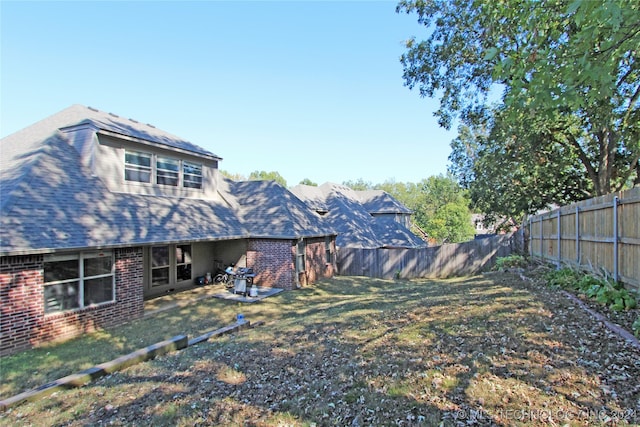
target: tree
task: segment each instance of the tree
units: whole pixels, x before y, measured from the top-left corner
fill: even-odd
[[[315,186],[316,188],[318,185],[318,184],[314,182],[307,178],[306,178],[301,181],[300,182],[301,185]]]
[[[408,40],[406,53],[402,57],[405,84],[411,88],[418,87],[422,96],[440,96],[440,107],[436,114],[442,126],[449,128],[457,116],[467,125],[477,124],[486,113],[489,93],[497,87],[502,89],[500,121],[502,129],[519,130],[530,127],[546,140],[539,150],[528,145],[524,151],[543,152],[551,147],[575,157],[584,175],[590,182],[590,195],[602,195],[621,188],[633,181],[640,184],[640,61],[640,3],[629,0],[559,0],[543,2],[532,0],[506,0],[501,2],[457,0],[403,0],[397,7],[398,12],[417,13],[419,22],[429,28],[430,34],[424,41]],[[517,135],[511,142],[517,145],[530,139]],[[548,175],[547,182],[554,182],[558,177]]]
[[[502,120],[500,111],[495,111],[491,116],[473,126],[460,125],[458,137],[452,141],[449,170],[457,179],[461,186],[469,190],[473,209],[486,214],[485,222],[494,223],[498,220],[510,223],[520,223],[524,214],[533,213],[552,204],[565,204],[570,201],[585,198],[591,193],[591,184],[574,152],[555,141],[553,135],[543,133],[532,126],[517,128]]]
[[[469,200],[466,191],[462,189],[452,176],[432,176],[417,183],[398,183],[394,181],[387,181],[382,184],[374,185],[375,189],[384,190],[413,211],[412,222],[438,243],[467,241],[473,237],[475,231],[471,221],[471,213],[469,209]]]
[[[427,228],[430,238],[440,243],[451,243],[467,241],[474,237],[475,230],[471,221],[470,211],[465,204],[455,203],[448,203],[438,208],[428,222]]]
[[[361,178],[357,179],[359,180],[352,181],[354,180],[345,181],[341,184],[348,187],[356,191],[369,190],[374,188],[374,185],[370,182],[366,182]]]
[[[267,180],[274,181],[278,183],[284,187],[287,187],[287,182],[278,172],[274,171],[269,172],[263,171],[256,171],[250,173],[249,180]]]
[[[418,184],[423,195],[421,209],[415,213],[416,219],[431,238],[440,243],[453,243],[465,241],[473,238],[475,231],[471,220],[470,201],[467,193],[455,180],[452,176],[437,175],[429,177]]]
[[[224,176],[234,181],[243,181],[247,179],[244,175],[236,173],[232,173],[228,171],[220,169],[219,172]]]

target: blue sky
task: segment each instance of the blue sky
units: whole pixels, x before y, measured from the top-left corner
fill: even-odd
[[[207,1],[185,2],[10,2],[0,2],[1,35],[0,96],[0,136],[6,136],[71,105],[82,104],[147,123],[184,138],[224,158],[219,168],[247,176],[254,170],[277,171],[293,186],[306,177],[317,183],[364,179],[375,184],[391,179],[400,182],[416,182],[433,175],[446,173],[449,144],[457,132],[440,129],[433,115],[438,101],[423,98],[403,85],[400,55],[405,51],[403,41],[413,36],[424,38],[427,30],[418,24],[415,16],[395,13],[396,2],[302,2],[221,2]]]

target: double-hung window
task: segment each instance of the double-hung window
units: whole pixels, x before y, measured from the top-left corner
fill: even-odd
[[[158,156],[156,163],[156,180],[157,184],[167,185],[174,186],[178,186],[179,182],[180,168],[180,161],[175,159],[164,157]]]
[[[181,186],[185,188],[202,189],[203,185],[203,165],[198,163],[190,162],[155,154],[126,150],[125,153],[125,181],[129,181],[170,186],[176,187]],[[153,176],[155,181],[150,180]]]
[[[45,313],[50,313],[82,308],[104,303],[115,301],[114,264],[112,252],[89,252],[80,254],[54,255],[44,256],[44,303]]]
[[[187,188],[195,188],[199,189],[202,188],[202,165],[185,161],[183,163],[183,186]]]
[[[151,165],[151,154],[132,151],[125,151],[125,180],[130,181],[149,183],[151,182],[151,176],[152,172]]]

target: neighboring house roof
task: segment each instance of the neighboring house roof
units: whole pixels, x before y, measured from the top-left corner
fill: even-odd
[[[403,225],[388,217],[374,217],[371,213],[379,213],[383,210],[387,213],[394,213],[409,214],[409,210],[387,194],[383,196],[377,192],[359,192],[345,186],[331,183],[326,183],[317,188],[305,185],[297,185],[290,190],[307,204],[312,209],[318,206],[322,206],[326,208],[327,213],[323,216],[338,233],[336,244],[340,247],[357,247],[368,248],[391,247],[423,247],[427,244]],[[388,208],[394,205],[398,205],[398,211],[393,211]],[[373,208],[373,212],[366,208]],[[393,203],[388,202],[393,199]]]
[[[372,214],[389,214],[387,213],[405,214],[409,215],[413,212],[386,192],[382,190],[365,190],[357,192],[359,198],[367,211]]]
[[[141,143],[158,143],[208,158],[221,159],[210,152],[160,130],[81,106],[74,106],[0,140],[0,255],[38,253],[69,249],[102,248],[148,244],[223,240],[254,237],[252,233],[259,237],[290,238],[314,236],[327,229],[312,221],[308,212],[301,213],[300,201],[281,187],[276,189],[271,183],[255,184],[237,184],[238,189],[247,192],[236,197],[218,197],[213,200],[111,192],[100,178],[95,176],[82,162],[79,152],[73,147],[65,128],[81,124],[88,124],[106,132],[115,132],[126,138],[136,138]],[[292,207],[282,206],[275,214],[285,216],[269,228],[267,223],[275,218],[260,210],[260,190],[268,191],[270,208],[291,203]]]
[[[252,237],[271,238],[283,238],[316,237],[336,234],[332,228],[316,213],[308,209],[307,205],[300,200],[284,187],[274,181],[265,181],[261,180],[236,182],[224,178],[221,190],[226,186],[226,194],[222,194],[227,200],[232,199],[244,226]]]

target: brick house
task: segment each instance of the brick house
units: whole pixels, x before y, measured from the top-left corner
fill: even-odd
[[[216,271],[214,266],[232,263],[255,268],[259,286],[292,289],[321,277],[331,277],[335,270],[335,232],[319,215],[311,211],[285,188],[273,182],[260,181],[235,183],[221,177],[218,170],[220,157],[189,142],[149,125],[79,105],[75,105],[0,140],[0,354],[5,355],[49,341],[68,338],[101,328],[117,325],[142,316],[144,299],[194,287],[194,278]]]

